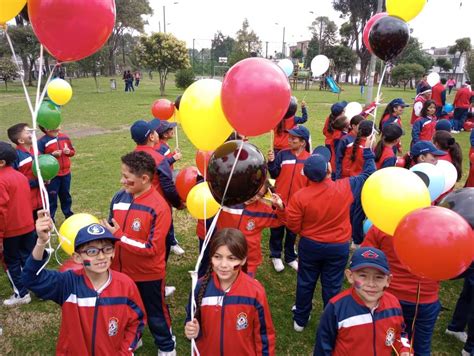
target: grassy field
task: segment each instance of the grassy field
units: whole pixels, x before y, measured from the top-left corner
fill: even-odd
[[[109,78],[100,78],[101,91],[97,93],[92,79],[73,80],[74,97],[63,109],[63,130],[71,136],[77,152],[73,160],[72,179],[73,211],[86,212],[101,217],[107,216],[110,199],[120,187],[120,156],[132,150],[134,146],[127,129],[134,120],[151,118],[150,105],[159,95],[158,77],[152,81],[145,77],[134,93],[123,93],[122,81],[118,78],[119,90],[113,91],[109,90]],[[322,309],[322,303],[319,284],[313,302],[312,319],[302,334],[294,333],[291,310],[295,296],[296,274],[290,267],[279,274],[275,273],[268,259],[268,232],[266,230],[262,244],[266,259],[257,276],[266,289],[277,334],[277,355],[308,355],[312,353],[317,325]],[[11,309],[0,307],[0,323],[3,327],[3,334],[0,338],[0,354],[27,354],[46,355],[54,353],[60,318],[60,308],[51,302],[41,301],[35,298],[31,304]],[[187,253],[181,257],[171,256],[168,267],[167,284],[177,286],[177,291],[169,301],[179,356],[189,353],[190,343],[184,338],[183,331],[186,304],[191,282],[188,273],[193,267],[197,257],[198,243],[195,233],[196,222],[186,212],[174,212],[175,226],[178,239]],[[442,312],[438,321],[433,339],[433,355],[455,355],[461,352],[462,344],[444,334],[461,287],[460,281],[442,283],[441,301],[446,310]],[[323,144],[322,127],[331,104],[339,99],[337,95],[315,89],[307,91],[297,90],[292,93],[300,100],[305,100],[309,109],[309,119],[306,125],[312,133],[313,147]],[[21,87],[10,84],[8,92],[0,91],[0,140],[6,140],[6,129],[14,123],[31,121]],[[183,159],[174,166],[180,168],[194,164],[195,150],[180,129],[179,138]],[[409,103],[413,102],[414,91],[406,91],[390,88],[383,88],[386,103],[396,97],[402,97]],[[340,96],[340,100],[364,102],[357,87],[346,86]],[[136,354],[150,355],[157,353],[148,330],[145,331],[144,345]],[[12,293],[5,273],[0,273],[0,299],[6,298]],[[269,134],[251,140],[265,152],[270,147]],[[469,137],[466,132],[455,136],[466,154],[469,148]],[[172,100],[181,92],[169,81],[167,97]],[[408,126],[406,123],[407,134],[403,138],[404,147],[409,147],[410,138]],[[404,123],[409,122],[411,111],[410,107],[404,115]],[[48,268],[57,268],[56,262],[51,262]],[[466,174],[468,164],[466,159],[463,167]],[[63,215],[59,214],[59,224]],[[448,100],[452,103],[453,95]],[[66,255],[60,254],[63,260]]]

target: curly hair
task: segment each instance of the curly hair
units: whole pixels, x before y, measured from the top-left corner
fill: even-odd
[[[156,167],[155,161],[151,155],[145,152],[139,151],[135,151],[127,154],[121,157],[121,162],[128,167],[131,173],[137,176],[148,175],[152,180],[155,173]]]

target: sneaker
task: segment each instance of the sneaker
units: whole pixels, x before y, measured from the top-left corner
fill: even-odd
[[[183,255],[185,252],[186,251],[177,244],[172,246],[171,245],[171,250],[174,254],[179,255]]]
[[[467,339],[467,333],[463,331],[454,331],[447,329],[446,328],[445,333],[448,335],[450,335],[454,337],[463,343],[466,343]]]
[[[288,263],[288,265],[294,269],[296,271],[298,271],[298,264],[297,260],[294,260]]]
[[[460,132],[456,130],[451,130],[451,133],[453,134],[457,134]]]
[[[281,258],[271,258],[273,265],[276,272],[280,272],[284,270],[285,267],[284,266],[283,262]]]
[[[14,306],[23,304],[27,304],[31,302],[31,298],[28,292],[25,296],[21,297],[18,296],[14,294],[9,299],[5,299],[3,302],[3,305],[6,306]]]
[[[158,351],[158,356],[176,356],[177,354],[176,355],[176,350],[175,350],[168,352],[163,351],[159,350]]]
[[[173,295],[176,290],[176,287],[172,286],[165,286],[165,297],[169,297],[169,296]]]
[[[303,326],[298,325],[296,321],[294,321],[294,330],[297,332],[303,332],[305,327]]]

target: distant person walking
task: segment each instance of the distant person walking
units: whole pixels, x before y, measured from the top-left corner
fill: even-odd
[[[453,79],[453,77],[450,77],[447,82],[448,92],[448,94],[451,94],[452,89],[456,86],[456,80]]]
[[[135,87],[138,87],[140,82],[141,77],[141,73],[139,71],[135,71],[134,75],[135,83]]]

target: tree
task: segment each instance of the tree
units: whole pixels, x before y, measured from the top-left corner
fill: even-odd
[[[341,36],[341,44],[348,47],[352,48],[354,44],[356,39],[355,39],[351,24],[350,22],[346,22],[341,25],[339,32],[340,38]]]
[[[370,18],[376,13],[378,0],[333,0],[333,8],[337,11],[341,12],[343,18],[348,18],[348,22],[350,26],[352,33],[351,35],[354,40],[355,50],[359,58],[360,58],[361,66],[360,72],[361,84],[365,83],[367,75],[367,69],[371,56],[368,50],[362,40],[362,35],[365,25]]]
[[[103,49],[90,56],[85,58],[77,63],[80,70],[86,74],[91,73],[94,79],[96,87],[96,91],[99,92],[99,87],[97,77],[97,75],[101,73],[105,66],[106,56],[107,58],[107,54]]]
[[[401,81],[405,91],[408,83],[417,78],[421,76],[426,71],[422,65],[414,63],[402,63],[404,64],[399,64],[394,67],[391,73],[391,77],[393,81],[397,83]]]
[[[422,47],[417,38],[411,37],[408,43],[402,53],[395,59],[394,64],[411,63],[415,63],[419,64],[423,66],[425,70],[425,72],[429,70],[434,65],[434,61],[429,55],[422,51]]]
[[[317,36],[313,35],[308,45],[307,53],[305,59],[305,67],[309,69],[312,60],[319,52],[319,41]]]
[[[115,0],[116,6],[116,20],[114,29],[107,43],[108,59],[108,75],[116,75],[116,61],[115,57],[118,51],[125,31],[130,30],[135,30],[143,34],[145,22],[141,15],[150,15],[153,13],[148,0]]]
[[[219,57],[229,57],[232,51],[235,44],[235,40],[229,36],[224,36],[220,30],[214,35],[214,39],[212,41],[212,58],[216,63],[219,59]]]
[[[1,57],[0,60],[0,76],[1,80],[3,80],[5,84],[5,89],[7,92],[8,88],[7,83],[8,81],[12,81],[18,77],[17,68],[15,65],[9,58],[5,57]]]
[[[439,67],[445,72],[447,72],[453,68],[452,64],[448,59],[444,58],[440,57],[442,58],[437,58],[435,62],[437,64],[435,65]]]
[[[337,38],[336,34],[337,30],[337,25],[326,16],[320,16],[314,20],[309,28],[312,31],[313,37],[315,36],[319,39],[320,51],[321,54],[326,53],[327,49],[333,46],[336,42]]]
[[[454,67],[452,73],[455,74],[461,58],[464,53],[467,53],[471,51],[471,39],[468,37],[464,38],[460,38],[455,41],[455,45],[450,47],[449,50],[449,54],[453,55],[454,63]],[[459,56],[457,62],[456,59],[456,55],[459,51]]]
[[[260,54],[262,49],[261,41],[254,31],[250,29],[249,22],[245,18],[242,24],[242,28],[237,31],[236,36],[236,41],[228,63],[232,66],[232,65],[243,59],[251,56],[255,56]]]
[[[471,82],[474,81],[474,51],[470,50],[469,55],[467,57],[467,62],[465,68],[465,70],[467,73]]]
[[[159,72],[160,84],[160,93],[162,97],[165,93],[165,87],[167,76],[170,71],[175,71],[181,69],[188,68],[190,65],[189,56],[184,42],[179,40],[171,34],[167,33],[155,33],[150,36],[141,36],[139,45],[137,47],[137,57],[141,64],[151,69]]]
[[[296,49],[292,51],[291,56],[291,58],[301,60],[303,57],[303,52],[300,48],[296,48]]]
[[[345,72],[346,74],[350,73],[356,64],[357,62],[357,56],[351,48],[341,45],[340,45],[329,48],[327,54],[333,59],[334,65],[334,69],[337,74],[336,81],[339,81],[340,74]],[[348,75],[346,75],[346,80],[347,82]]]

